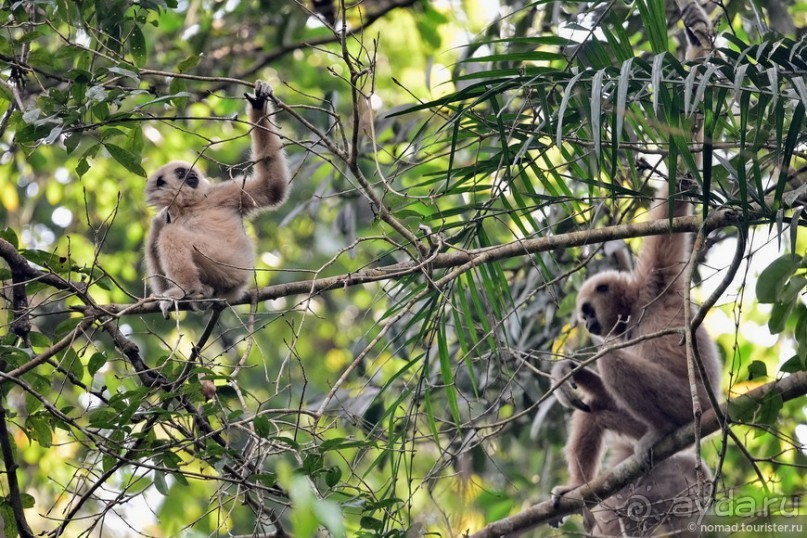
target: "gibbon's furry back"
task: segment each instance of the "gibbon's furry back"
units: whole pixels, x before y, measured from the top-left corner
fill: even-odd
[[[213,184],[191,163],[175,161],[161,167],[149,177],[146,187],[147,203],[159,210],[152,222],[145,253],[148,270],[147,278],[154,295],[168,298],[160,304],[165,317],[176,300],[218,298],[232,301],[240,298],[254,271],[254,246],[245,231],[243,219],[261,210],[274,208],[282,204],[288,195],[290,176],[277,128],[267,119],[274,112],[269,102],[272,91],[268,84],[258,80],[254,95],[246,95],[249,102],[248,114],[253,126],[251,133],[254,168],[252,176]]]

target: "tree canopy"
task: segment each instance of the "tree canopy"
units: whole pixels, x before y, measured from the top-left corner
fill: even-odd
[[[496,536],[529,529],[537,535],[581,530],[580,518],[568,517],[561,532],[548,528],[548,520],[580,510],[580,504],[548,502],[551,487],[564,482],[563,448],[568,412],[558,404],[547,372],[559,357],[595,357],[595,347],[574,319],[575,292],[589,275],[607,268],[628,268],[643,236],[691,232],[693,324],[704,323],[719,347],[725,368],[716,410],[706,403],[701,432],[685,427],[658,446],[659,459],[699,440],[704,463],[715,473],[714,501],[722,516],[749,516],[735,500],[782,500],[768,516],[786,514],[804,491],[804,399],[807,388],[807,217],[806,43],[804,6],[783,1],[707,3],[718,34],[715,51],[702,61],[683,61],[682,1],[556,2],[520,0],[384,0],[359,2],[240,0],[5,0],[0,17],[0,268],[3,295],[0,337],[0,536],[461,536]],[[244,96],[259,78],[270,83],[293,180],[287,203],[246,223],[258,253],[253,283],[240,300],[198,312],[188,300],[166,321],[150,294],[142,249],[152,215],[143,193],[147,174],[172,159],[191,160],[220,182],[249,172],[250,125]],[[645,217],[656,186],[686,177],[698,184],[696,215],[650,222]],[[641,466],[630,460],[586,487],[586,500],[600,499],[642,474]]]

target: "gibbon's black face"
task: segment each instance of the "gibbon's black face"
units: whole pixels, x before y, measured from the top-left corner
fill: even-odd
[[[602,332],[602,327],[597,317],[596,311],[590,302],[584,302],[580,308],[580,314],[581,320],[585,325],[588,332],[595,335],[600,335]]]
[[[615,272],[609,272],[596,275],[585,282],[578,293],[577,302],[577,315],[580,322],[585,325],[587,331],[594,336],[618,335],[624,333],[631,314],[631,306],[633,299],[629,294],[629,287],[626,280],[627,275]]]
[[[147,202],[154,207],[163,208],[171,205],[184,206],[193,204],[208,189],[209,183],[205,177],[189,163],[179,161],[175,161],[163,166],[151,175],[147,182],[146,189]]]

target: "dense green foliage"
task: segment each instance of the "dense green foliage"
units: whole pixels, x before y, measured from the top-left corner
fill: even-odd
[[[616,264],[641,235],[617,225],[641,220],[657,183],[689,175],[701,186],[698,213],[710,234],[698,256],[694,297],[703,302],[727,275],[733,283],[705,320],[723,353],[726,373],[720,400],[785,375],[807,371],[807,223],[797,200],[807,187],[796,171],[805,164],[807,42],[767,32],[745,4],[733,1],[711,14],[721,35],[718,52],[699,65],[681,62],[682,31],[675,2],[604,3],[385,0],[348,6],[338,17],[352,32],[334,31],[316,19],[307,2],[257,0],[5,1],[0,16],[0,246],[4,320],[0,334],[0,439],[6,471],[19,464],[18,480],[0,479],[0,508],[6,537],[21,534],[20,507],[35,534],[132,536],[311,535],[322,525],[334,536],[450,536],[477,530],[540,500],[565,479],[561,453],[568,414],[552,397],[546,373],[556,357],[593,350],[572,322],[575,290],[590,273]],[[187,311],[165,321],[147,294],[142,247],[152,213],[142,196],[146,173],[171,159],[197,160],[210,176],[225,180],[248,170],[249,129],[242,96],[257,77],[273,84],[280,124],[294,176],[290,201],[250,223],[259,259],[252,293],[210,325],[211,312]],[[703,439],[704,459],[717,475],[716,498],[799,495],[804,490],[803,402],[774,396],[731,417],[722,434]],[[749,238],[742,269],[730,268],[731,253]],[[703,123],[706,145],[692,144],[692,133]],[[200,380],[216,383],[216,397],[207,400]],[[579,232],[607,227],[596,242]],[[487,15],[495,3],[502,17]]]

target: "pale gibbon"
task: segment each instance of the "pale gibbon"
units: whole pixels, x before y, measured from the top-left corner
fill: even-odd
[[[580,369],[571,376],[572,383],[562,384],[556,394],[562,404],[575,408],[565,450],[571,483],[552,489],[556,498],[594,478],[599,468],[606,434],[622,436],[631,440],[617,439],[611,446],[612,463],[617,463],[635,452],[646,457],[654,444],[673,430],[694,420],[686,354],[680,334],[668,334],[640,342],[632,346],[609,351],[597,361],[599,375],[590,369]],[[636,267],[632,272],[606,271],[589,278],[578,292],[576,312],[579,321],[596,340],[606,342],[630,340],[668,329],[684,327],[684,282],[682,274],[687,258],[687,237],[684,233],[647,237],[640,253]],[[708,379],[698,377],[697,390],[700,402],[708,403],[707,386],[716,394],[721,368],[715,346],[703,328],[699,327],[693,335]],[[692,464],[677,482],[656,487],[657,493],[668,493],[682,489],[682,483],[696,484],[694,458]],[[567,359],[555,363],[551,377],[558,382],[574,370],[577,363]],[[651,220],[668,219],[667,191],[664,187],[659,196],[665,201],[651,209]],[[643,480],[661,485],[672,473],[663,473],[654,468]],[[689,214],[690,203],[672,199],[674,217]],[[686,455],[678,455],[676,461],[681,468],[688,460]],[[603,512],[610,506],[607,502],[599,507]],[[663,498],[651,496],[653,502],[662,502]],[[587,517],[587,528],[593,522]]]
[[[270,102],[273,90],[266,82],[257,81],[253,95],[244,94],[248,101],[248,116],[253,125],[251,133],[251,156],[254,166],[253,175],[213,184],[191,163],[175,161],[161,167],[149,177],[146,187],[147,203],[160,210],[153,219],[145,251],[149,283],[154,296],[168,298],[159,304],[165,317],[178,299],[205,299],[214,298],[233,300],[240,298],[254,271],[254,247],[244,228],[243,218],[264,209],[275,208],[284,202],[288,194],[290,176],[278,131],[268,118],[274,112]]]
[[[713,24],[701,5],[697,0],[693,0],[685,5],[681,6],[686,0],[678,0],[687,41],[687,45],[685,57],[687,61],[702,59],[712,51],[714,47],[715,34]]]
[[[606,434],[616,438],[610,447],[612,463],[617,463],[636,453],[649,460],[651,446],[672,431],[694,419],[685,347],[680,335],[672,334],[643,341],[629,347],[610,351],[598,360],[599,374],[587,369],[579,370],[555,392],[561,403],[575,409],[565,450],[571,483],[552,489],[555,498],[591,480],[599,469]],[[684,328],[685,321],[684,288],[683,272],[688,256],[688,237],[683,233],[646,238],[634,271],[606,271],[589,278],[578,292],[576,312],[579,321],[597,341],[609,342],[630,340],[671,328]],[[666,530],[680,531],[687,518],[662,518],[668,503],[683,497],[702,504],[696,470],[697,458],[682,452],[655,467],[646,475],[586,513],[586,528],[604,534],[648,535],[664,524]],[[681,9],[686,32],[688,61],[703,58],[712,50],[714,34],[711,22],[699,4],[692,2]],[[700,402],[709,402],[707,387],[716,394],[722,368],[715,346],[701,325],[694,335],[707,378],[697,377],[697,391]],[[658,192],[662,202],[651,209],[651,221],[690,214],[691,204],[683,198],[670,198],[666,187]],[[653,508],[642,518],[631,518],[620,512],[620,506],[630,501],[630,493],[643,488]],[[576,363],[563,359],[553,366],[552,377],[557,383],[575,369]],[[700,465],[701,476],[709,477],[708,469]]]

